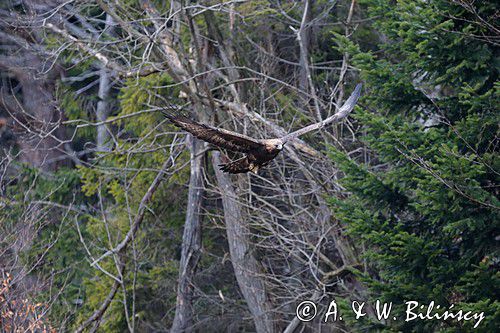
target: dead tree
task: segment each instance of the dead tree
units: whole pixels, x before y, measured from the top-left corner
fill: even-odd
[[[65,152],[63,140],[64,130],[60,125],[64,115],[57,108],[55,101],[55,83],[61,72],[57,65],[52,67],[41,59],[41,55],[34,50],[25,46],[28,42],[14,35],[9,37],[10,43],[3,45],[8,47],[9,53],[0,55],[0,68],[3,68],[11,85],[4,85],[1,90],[1,97],[0,106],[9,120],[8,123],[11,127],[20,150],[20,161],[37,168],[47,171],[55,170],[60,165]],[[24,51],[22,56],[16,54],[20,49]],[[18,89],[12,85],[19,85]],[[20,89],[21,93],[15,93]],[[7,34],[5,31],[0,34]]]
[[[142,0],[137,11],[126,11],[127,7],[119,1],[97,0],[97,5],[81,2],[62,4],[51,17],[45,17],[43,31],[60,40],[60,48],[75,51],[84,59],[92,58],[118,82],[158,73],[169,75],[169,86],[181,90],[180,96],[165,96],[158,93],[158,87],[149,88],[152,96],[138,113],[158,111],[170,102],[185,101],[186,109],[195,110],[193,117],[261,138],[284,135],[292,129],[332,111],[325,93],[316,90],[306,43],[300,44],[302,51],[288,60],[286,50],[297,49],[297,37],[309,38],[302,33],[310,28],[312,0],[304,2],[309,11],[303,12],[302,21],[278,6],[279,20],[300,28],[294,33],[287,28],[280,50],[270,52],[259,45],[264,44],[248,22],[239,19],[249,15],[238,1],[212,4],[173,1],[168,11],[162,13],[150,1]],[[214,175],[211,169],[204,170],[202,145],[195,140],[190,143],[190,176],[177,293],[176,311],[171,330],[175,332],[185,331],[196,325],[197,315],[192,308],[198,262],[201,255],[201,222],[203,193],[209,188],[222,196],[222,214],[214,213],[214,220],[219,221],[223,215],[235,277],[258,332],[273,332],[300,324],[293,321],[294,307],[302,298],[314,296],[320,299],[326,294],[350,295],[356,284],[351,276],[336,274],[341,268],[356,265],[357,255],[352,244],[331,215],[324,197],[342,194],[342,189],[335,181],[337,170],[321,151],[325,142],[336,142],[326,130],[321,141],[314,137],[291,142],[286,153],[276,159],[261,176],[248,176],[242,181],[214,171],[218,186],[214,189],[203,180]],[[100,260],[128,250],[135,261],[132,243],[143,226],[141,220],[132,220],[130,231],[91,263],[98,270]],[[110,274],[117,283],[98,309],[89,319],[96,327],[116,295],[128,296],[122,276]],[[110,40],[102,18],[82,18],[73,24],[74,14],[88,10],[87,6],[113,19],[123,37]],[[106,119],[104,104],[100,103],[98,123],[83,125],[110,130],[115,119]],[[307,78],[307,86],[295,87],[293,78],[305,74]],[[137,146],[133,153],[147,154],[158,146]],[[124,305],[130,330],[134,330],[134,309],[129,313]],[[227,40],[222,31],[227,16],[232,38]],[[133,121],[136,114],[121,116],[120,121]],[[64,14],[65,10],[72,13],[70,21]],[[159,125],[154,130],[159,136],[162,129]],[[214,153],[213,164],[217,164],[218,153]],[[59,48],[50,50],[57,58]],[[340,69],[331,67],[325,70],[335,72]],[[101,139],[99,146],[104,146],[106,139]],[[147,209],[142,206],[142,216]]]
[[[190,171],[190,177],[188,195],[188,202],[182,242],[182,250],[179,271],[179,278],[177,290],[177,299],[175,315],[171,330],[171,332],[186,332],[193,324],[192,320],[193,312],[192,308],[193,288],[193,280],[201,253],[201,213],[203,197],[203,160],[204,143],[194,138],[191,138],[190,147],[191,164]]]
[[[99,100],[96,109],[96,115],[97,121],[101,123],[97,128],[96,147],[98,151],[102,151],[109,150],[110,140],[109,130],[106,124],[104,123],[107,119],[110,112],[110,97],[111,83],[112,76],[108,68],[102,64],[99,73],[99,85],[98,96]],[[104,29],[107,33],[111,35],[113,30],[113,20],[110,14],[106,14],[106,26]]]
[[[263,279],[264,271],[263,267],[253,254],[254,248],[250,240],[251,231],[242,213],[238,198],[234,191],[234,187],[229,175],[222,172],[218,167],[221,163],[220,152],[212,152],[212,162],[221,194],[224,212],[224,218],[230,254],[232,264],[238,284],[252,315],[257,332],[262,333],[276,332],[276,324],[275,313],[267,295],[266,286]]]

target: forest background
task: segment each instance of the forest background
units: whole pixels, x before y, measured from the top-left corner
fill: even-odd
[[[496,332],[500,321],[499,194],[499,8],[495,1],[451,0],[225,1],[129,0],[7,0],[0,3],[0,281],[0,326],[2,331],[183,332],[366,332],[370,331],[471,332],[473,321],[376,320],[369,304],[368,315],[356,321],[349,309],[351,300],[393,302],[393,316],[403,316],[405,301],[412,300],[486,314],[476,332]],[[358,105],[346,121],[292,142],[261,174],[224,175],[216,166],[230,153],[213,149],[167,123],[160,110],[183,113],[196,120],[260,138],[273,138],[332,115],[360,81],[365,85]],[[345,320],[325,323],[319,318],[305,324],[296,318],[295,307],[306,298],[315,302],[323,314],[331,300],[336,300]]]

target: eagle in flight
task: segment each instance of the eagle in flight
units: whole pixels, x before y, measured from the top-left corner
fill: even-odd
[[[260,168],[266,165],[277,156],[287,142],[297,138],[302,135],[343,119],[351,112],[359,99],[362,84],[358,84],[351,95],[338,111],[333,115],[320,122],[305,127],[280,138],[268,139],[256,139],[242,134],[196,122],[184,116],[174,116],[164,111],[164,115],[176,126],[190,133],[195,137],[211,144],[228,150],[245,154],[244,157],[228,163],[220,165],[222,171],[233,174],[250,172],[257,173]]]

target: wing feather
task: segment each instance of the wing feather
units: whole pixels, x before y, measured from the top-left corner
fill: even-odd
[[[322,121],[305,127],[289,134],[288,134],[280,139],[284,142],[292,140],[302,135],[307,133],[321,128],[331,123],[337,122],[346,117],[354,108],[360,96],[362,84],[358,84],[351,95],[335,114],[326,119]]]
[[[238,152],[247,153],[264,145],[260,141],[247,136],[220,128],[216,128],[208,125],[199,123],[183,116],[174,116],[166,112],[163,112],[166,117],[176,126],[190,133],[197,138],[222,148]]]

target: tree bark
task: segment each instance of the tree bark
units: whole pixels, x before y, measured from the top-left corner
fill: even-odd
[[[298,35],[300,47],[300,66],[299,85],[300,89],[304,91],[308,91],[309,89],[310,74],[308,56],[309,58],[309,49],[311,41],[311,35],[312,27],[309,25],[312,18],[312,12],[313,0],[304,0],[304,10],[300,28]]]
[[[218,184],[221,191],[225,222],[231,260],[238,284],[243,295],[252,314],[257,333],[266,333],[275,332],[276,330],[273,308],[265,289],[265,283],[263,279],[263,268],[253,255],[249,237],[250,231],[242,216],[241,208],[236,199],[236,195],[232,184],[228,174],[223,173],[217,165],[221,164],[220,154],[217,150],[212,153],[212,163],[214,167]]]
[[[192,309],[193,289],[192,282],[201,254],[201,212],[204,189],[203,186],[203,155],[204,143],[192,137],[191,138],[190,146],[191,158],[191,169],[188,196],[188,203],[183,236],[181,258],[179,270],[179,278],[177,292],[177,299],[175,317],[171,329],[171,333],[183,332],[188,331],[193,324],[192,319],[193,313]]]
[[[96,113],[96,117],[98,122],[104,122],[108,117],[110,111],[109,94],[111,86],[109,70],[103,65],[101,65],[99,81],[99,85],[98,96],[99,100],[97,104]],[[105,151],[109,150],[110,146],[109,138],[110,140],[109,130],[106,124],[100,124],[97,128],[97,134],[96,145],[98,151]],[[113,28],[113,20],[111,14],[106,14],[106,27],[109,34]]]
[[[22,87],[22,93],[21,114],[13,114],[15,118],[23,122],[22,126],[27,126],[28,130],[18,136],[18,142],[20,149],[20,160],[32,166],[45,171],[54,171],[61,163],[61,157],[64,153],[63,145],[59,139],[62,135],[62,130],[59,126],[59,119],[63,114],[57,114],[54,95],[55,85],[55,69],[48,74],[42,75],[42,64],[40,59],[35,55],[28,55],[25,60],[26,62],[22,70],[18,69],[16,76]]]

